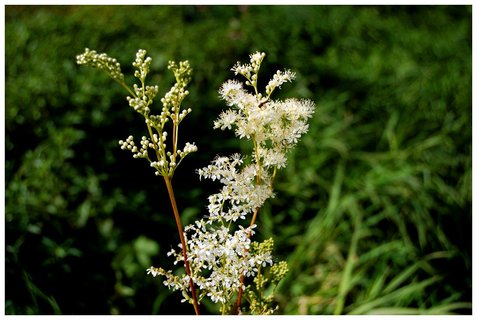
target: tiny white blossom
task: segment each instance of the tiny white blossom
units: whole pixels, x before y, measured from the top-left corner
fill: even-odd
[[[258,51],[250,55],[250,60],[253,67],[259,67],[261,63],[265,56],[265,53],[259,52]]]
[[[153,277],[155,277],[160,274],[160,271],[156,268],[152,266],[146,270],[147,272],[147,274],[152,274]]]
[[[290,82],[295,79],[296,74],[295,73],[288,70],[282,71],[278,70],[274,75],[272,79],[271,79],[266,87],[266,93],[269,97],[273,91],[277,88],[280,88],[282,84],[286,82]]]
[[[222,85],[219,90],[220,95],[222,99],[226,101],[229,106],[233,105],[235,101],[239,101],[241,97],[245,94],[242,83],[239,82],[235,80],[229,80]]]
[[[192,144],[188,142],[187,142],[185,146],[183,151],[184,153],[184,155],[194,152],[195,152],[199,149],[197,147],[193,142]]]
[[[240,116],[238,114],[235,110],[228,110],[226,111],[221,113],[218,120],[214,121],[214,129],[219,128],[222,130],[229,129],[231,129],[233,124],[235,123]]]
[[[169,271],[150,268],[147,273],[165,276],[164,284],[173,290],[180,290],[184,297],[183,301],[191,301],[189,297],[189,279],[193,282],[202,296],[207,296],[215,303],[230,303],[229,299],[245,288],[240,278],[256,276],[260,268],[273,265],[272,252],[273,242],[264,241],[261,245],[251,241],[256,224],[245,228],[242,224],[264,204],[266,200],[274,196],[272,186],[276,171],[287,166],[287,153],[308,129],[308,120],[314,112],[314,103],[309,100],[287,99],[283,101],[270,99],[271,93],[285,82],[290,82],[295,78],[295,74],[289,70],[277,71],[266,87],[266,95],[262,97],[257,88],[257,73],[266,54],[256,52],[251,54],[249,64],[236,63],[231,71],[246,77],[246,85],[255,87],[253,93],[247,92],[241,82],[234,80],[227,80],[219,89],[220,96],[230,108],[222,112],[214,123],[214,128],[234,130],[238,137],[253,140],[254,149],[251,155],[247,158],[239,154],[228,156],[218,156],[208,165],[197,170],[199,177],[220,182],[221,186],[217,192],[208,197],[207,215],[184,228],[188,258],[191,274],[176,275]],[[174,257],[174,264],[184,263],[183,251],[171,249],[166,255]],[[182,151],[177,151],[180,157],[197,150],[194,144],[187,143]],[[120,142],[121,146],[135,148],[131,138],[131,141]],[[170,95],[166,94],[163,104],[168,104],[175,91],[171,91]],[[146,148],[149,142],[147,138],[141,149]],[[170,160],[169,166],[174,166],[173,160],[168,152]],[[159,162],[155,162],[150,165],[154,167],[159,166]],[[182,112],[175,121],[181,121]]]

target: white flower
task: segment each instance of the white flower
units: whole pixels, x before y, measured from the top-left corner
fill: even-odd
[[[77,64],[83,65],[81,64],[87,65],[103,70],[108,73],[111,78],[122,81],[124,79],[124,75],[122,74],[119,62],[115,59],[110,57],[105,53],[98,54],[95,50],[91,50],[86,48],[84,53],[77,56]]]
[[[263,148],[260,155],[263,160],[263,165],[266,167],[277,167],[278,169],[283,168],[286,166],[286,156],[285,151],[277,148],[273,149],[271,149]]]
[[[243,75],[247,80],[246,84],[255,88],[254,94],[247,92],[241,83],[235,80],[228,80],[219,89],[220,96],[231,109],[223,111],[214,123],[214,128],[234,130],[238,137],[253,140],[254,149],[249,159],[237,153],[230,156],[217,156],[209,165],[198,170],[199,177],[222,183],[218,191],[208,197],[207,214],[204,218],[186,226],[184,231],[191,273],[190,278],[202,295],[208,296],[213,302],[228,303],[244,285],[240,280],[242,275],[253,278],[258,272],[259,268],[273,264],[272,253],[273,242],[264,242],[258,245],[250,241],[256,226],[244,227],[238,221],[245,220],[245,225],[249,222],[245,219],[262,206],[266,200],[274,196],[272,184],[276,169],[284,168],[287,163],[286,152],[293,147],[308,129],[308,120],[314,112],[314,103],[309,100],[288,99],[283,101],[270,100],[270,94],[284,83],[292,81],[296,74],[288,70],[277,71],[266,87],[266,98],[257,92],[257,74],[265,54],[257,52],[250,55],[250,64],[237,64],[231,69],[237,74]],[[179,290],[188,298],[188,275],[179,276],[151,267],[147,273],[165,276],[164,284],[174,290]],[[175,257],[175,263],[184,262],[183,250],[171,250],[166,255]],[[196,151],[195,145],[187,143],[180,155]],[[126,149],[131,146],[131,142],[123,143]]]
[[[259,52],[258,51],[250,55],[250,59],[252,66],[256,68],[257,66],[259,67],[261,63],[265,56],[265,53]]]
[[[153,277],[157,277],[156,276],[161,274],[159,269],[156,268],[152,266],[146,270],[147,272],[147,274],[152,274]]]
[[[296,74],[295,73],[290,71],[291,70],[286,70],[283,72],[279,70],[274,74],[274,75],[272,79],[271,79],[266,87],[266,93],[269,97],[276,87],[280,88],[282,84],[286,82],[290,82],[295,79]]]
[[[246,77],[247,79],[251,77],[251,73],[253,70],[253,69],[252,65],[246,64],[242,64],[239,62],[237,62],[231,70],[234,71],[235,75],[240,74]]]
[[[239,82],[235,80],[229,80],[226,82],[220,87],[219,92],[222,99],[226,101],[229,106],[233,105],[235,101],[236,101],[240,100],[241,96],[245,94],[242,83]]]
[[[233,124],[236,122],[239,117],[238,113],[234,110],[228,110],[226,111],[221,113],[218,120],[214,121],[214,129],[219,128],[222,130],[229,129],[231,129]]]
[[[184,156],[190,153],[195,152],[199,149],[197,147],[193,142],[192,144],[188,142],[187,142],[184,148],[183,152],[183,156]]]

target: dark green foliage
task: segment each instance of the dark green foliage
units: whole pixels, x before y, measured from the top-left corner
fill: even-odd
[[[159,85],[159,96],[165,93],[172,80],[166,69],[168,60],[189,60],[194,70],[186,105],[194,110],[182,125],[181,141],[196,141],[200,151],[184,161],[173,180],[185,224],[205,213],[206,198],[218,185],[198,180],[195,170],[206,165],[216,155],[238,151],[242,147],[230,133],[213,131],[211,123],[224,107],[216,92],[222,82],[231,77],[230,67],[238,60],[245,61],[251,51],[266,51],[261,86],[277,68],[297,71],[297,80],[281,90],[281,97],[313,98],[318,107],[307,134],[276,181],[277,197],[259,213],[257,238],[274,238],[276,254],[289,263],[289,272],[274,293],[280,304],[279,313],[293,314],[372,313],[471,313],[471,6],[105,6],[5,6],[6,100],[5,104],[6,250],[6,314],[194,314],[191,306],[180,304],[180,295],[171,294],[158,280],[146,275],[145,269],[152,264],[167,266],[166,252],[179,242],[163,185],[144,161],[136,161],[120,150],[117,141],[131,134],[142,135],[143,123],[127,105],[126,92],[100,71],[76,66],[75,57],[87,47],[106,53],[120,61],[127,81],[132,81],[132,62],[138,48],[146,49],[153,60],[150,83]]]

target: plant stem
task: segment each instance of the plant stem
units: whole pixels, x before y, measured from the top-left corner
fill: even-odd
[[[124,81],[119,81],[121,80],[114,79],[115,81],[125,89],[127,90],[129,94],[131,94],[132,97],[137,97],[136,95],[129,87]]]
[[[189,276],[189,284],[193,301],[194,308],[196,315],[200,314],[199,310],[198,301],[195,292],[194,284],[192,279],[192,275],[190,269],[189,262],[187,258],[187,249],[183,230],[174,194],[170,178],[166,175],[164,175],[164,178],[173,210],[174,216],[178,230],[179,235],[182,247],[182,250],[184,258],[184,263],[187,275]]]
[[[242,273],[240,277],[240,286],[239,290],[238,295],[236,306],[236,314],[238,314],[241,304],[243,292],[243,287],[245,276],[244,271],[242,271]],[[258,214],[259,208],[256,208],[253,215],[250,226],[254,225]],[[248,239],[252,238],[251,237],[251,229],[248,234]],[[244,253],[244,260],[245,258],[245,257],[248,252],[247,248]]]
[[[240,286],[237,299],[236,308],[236,315],[239,312],[241,304],[243,292],[243,287],[245,276],[244,271],[242,271],[242,273],[240,277]],[[254,143],[256,155],[256,159],[259,169],[259,170],[256,181],[256,185],[260,185],[261,183],[261,165],[260,167],[257,145],[256,141],[254,139]],[[250,226],[254,226],[259,210],[258,206],[254,211],[251,221]],[[248,234],[248,239],[252,238],[251,237],[251,229]],[[244,255],[244,260],[246,257],[247,252],[248,254],[248,250],[245,250]]]

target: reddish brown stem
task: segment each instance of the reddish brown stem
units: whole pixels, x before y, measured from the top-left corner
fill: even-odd
[[[243,270],[240,279],[240,286],[239,290],[238,295],[236,306],[236,314],[238,314],[240,309],[242,299],[243,291],[243,286],[245,278],[245,275]],[[260,208],[256,208],[252,217],[252,219],[250,225],[250,226],[254,225],[256,220],[259,209]],[[248,233],[248,239],[252,238],[251,237],[251,229]],[[244,255],[244,259],[249,250],[245,249]]]
[[[193,301],[194,308],[196,315],[200,314],[197,297],[196,297],[194,284],[192,278],[189,262],[187,256],[187,249],[183,230],[174,194],[170,178],[168,176],[164,176],[164,178],[173,210],[174,216],[178,230],[179,235],[182,247],[182,250],[184,258],[184,263],[187,275],[189,276],[189,284],[192,297]]]

